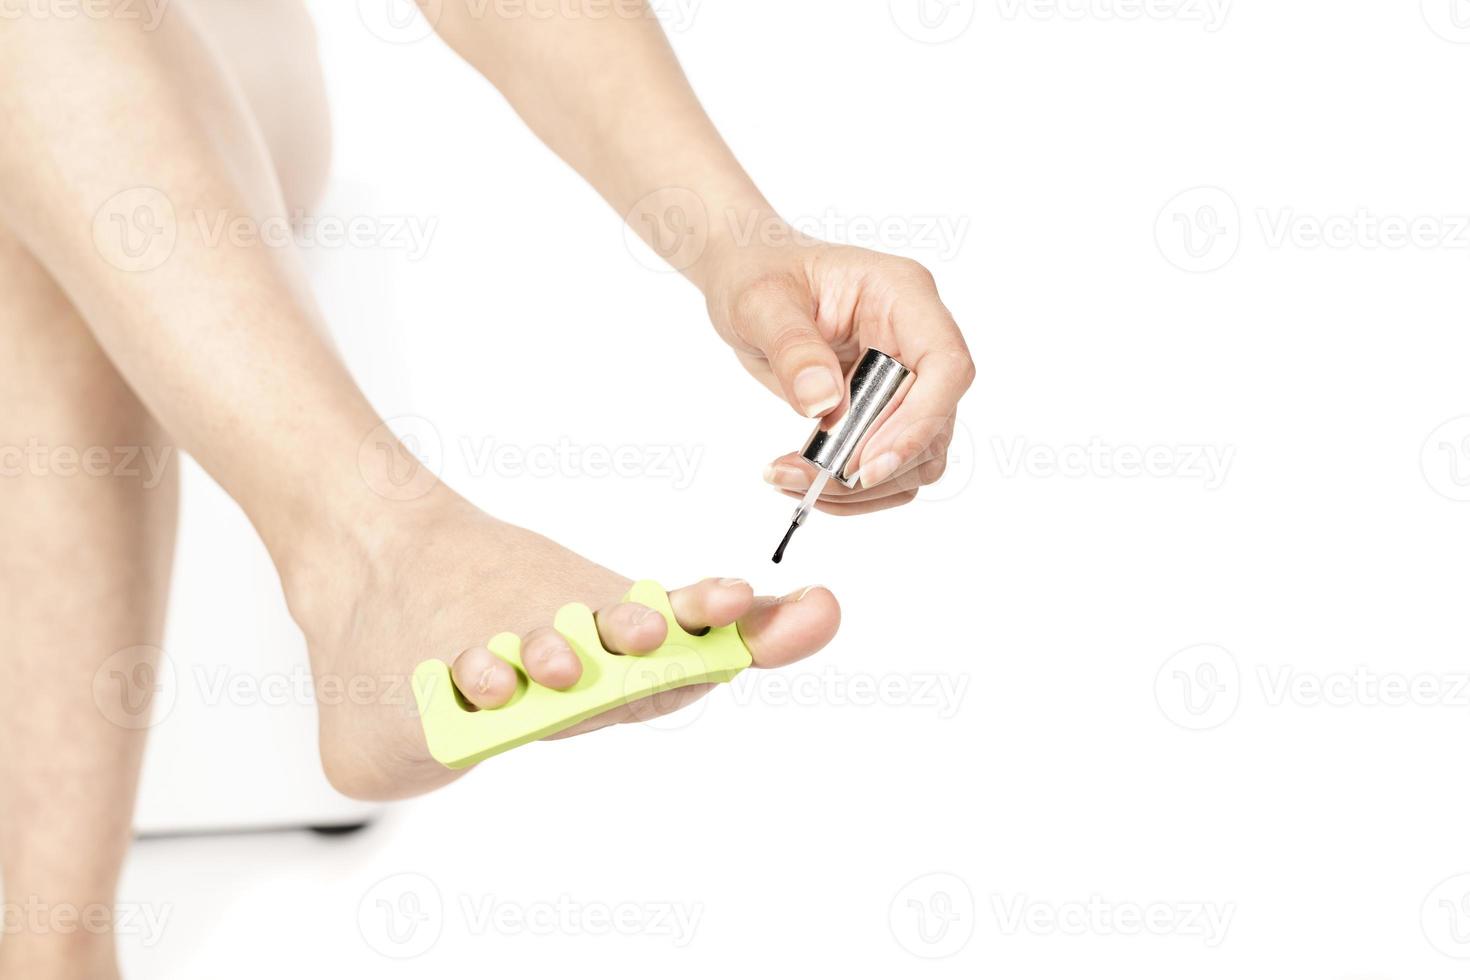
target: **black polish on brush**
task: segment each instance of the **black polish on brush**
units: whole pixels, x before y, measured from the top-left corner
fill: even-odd
[[[800,525],[800,521],[793,521],[785,534],[772,558],[773,563],[779,564],[782,560],[787,547],[792,539],[795,532]]]

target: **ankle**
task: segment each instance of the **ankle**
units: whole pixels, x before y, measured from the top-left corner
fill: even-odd
[[[420,548],[432,529],[473,508],[449,488],[437,482],[422,495],[410,500],[392,500],[370,493],[342,493],[324,498],[324,509],[294,524],[291,530],[268,542],[293,619],[311,637],[314,632],[332,629],[341,616],[349,614],[351,597],[371,593],[376,584],[390,583],[399,575],[406,559]]]

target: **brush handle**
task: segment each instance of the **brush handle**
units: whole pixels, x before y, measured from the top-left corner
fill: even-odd
[[[582,662],[582,676],[574,687],[558,691],[531,682],[520,659],[521,641],[515,633],[501,633],[489,641],[487,648],[517,668],[518,688],[506,706],[481,710],[467,703],[455,688],[449,663],[436,659],[420,663],[413,676],[413,688],[431,756],[448,768],[460,770],[515,747],[550,736],[613,708],[660,693],[697,684],[727,682],[753,662],[735,625],[711,629],[701,637],[688,634],[677,624],[665,590],[652,581],[637,582],[623,600],[651,607],[664,616],[669,629],[665,644],[645,655],[615,655],[603,649],[592,611],[583,604],[570,604],[559,609],[553,624]]]

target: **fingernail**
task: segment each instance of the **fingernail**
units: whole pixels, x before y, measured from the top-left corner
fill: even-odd
[[[804,414],[810,418],[817,418],[838,405],[841,401],[841,391],[834,376],[828,369],[819,367],[809,367],[798,373],[793,383],[793,391]]]
[[[861,468],[859,478],[862,488],[869,488],[881,483],[892,477],[899,467],[900,463],[900,458],[896,452],[886,452]]]
[[[746,580],[738,578],[722,578],[717,581],[720,586],[730,588],[744,586],[748,586],[749,583]]]
[[[765,481],[776,487],[794,490],[806,490],[810,484],[805,475],[798,468],[787,466],[772,466],[767,467],[764,476]]]

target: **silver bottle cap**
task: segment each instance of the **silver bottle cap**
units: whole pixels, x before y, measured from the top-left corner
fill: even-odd
[[[849,396],[847,412],[829,425],[819,424],[801,452],[802,457],[849,488],[856,487],[858,477],[856,461],[866,438],[888,414],[888,409],[899,389],[911,375],[911,371],[889,355],[875,349],[868,349],[848,377]]]

